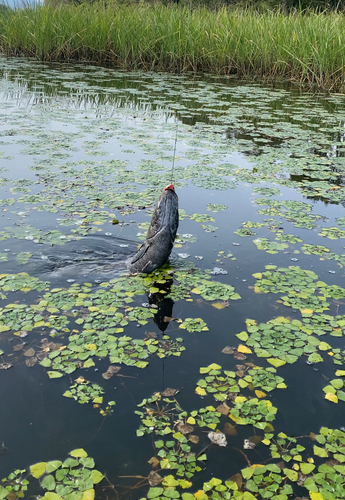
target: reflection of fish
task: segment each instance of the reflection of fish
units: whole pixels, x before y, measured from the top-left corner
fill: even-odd
[[[164,296],[171,292],[171,286],[173,283],[173,279],[172,275],[165,273],[162,281],[165,283],[155,282],[152,286],[160,291],[153,293],[149,293],[148,296],[149,304],[157,306],[157,311],[154,315],[153,321],[162,332],[166,330],[172,317],[173,308],[174,302],[171,298]]]
[[[146,238],[145,242],[134,256],[129,262],[130,266],[130,270],[132,273],[136,272],[149,273],[153,271],[164,264],[168,259],[172,250],[179,222],[178,205],[178,197],[175,192],[174,186],[171,184],[164,189],[162,194],[159,199],[153,214],[150,226]]]

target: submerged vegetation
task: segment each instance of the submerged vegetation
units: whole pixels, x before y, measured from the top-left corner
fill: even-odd
[[[159,5],[104,3],[93,3],[28,6],[15,11],[8,9],[0,12],[0,50],[6,55],[23,55],[45,61],[79,61],[110,65],[120,68],[167,71],[182,73],[187,71],[216,73],[222,75],[236,75],[241,78],[263,77],[271,79],[284,78],[300,84],[310,84],[324,90],[343,90],[345,78],[345,20],[343,14],[338,12],[309,12],[257,11],[231,7],[213,11],[202,6],[191,11],[188,7]]]

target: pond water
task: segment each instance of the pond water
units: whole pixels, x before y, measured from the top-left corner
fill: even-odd
[[[344,363],[345,307],[344,268],[345,202],[345,103],[343,95],[320,96],[297,91],[210,77],[176,76],[67,65],[49,66],[22,59],[0,59],[0,300],[0,480],[0,500],[32,495],[51,500],[93,500],[94,490],[97,498],[181,498],[185,500],[270,498],[280,500],[304,496],[315,500],[344,498],[345,475]],[[180,224],[170,264],[149,276],[129,276],[125,262],[145,236],[155,204],[162,190],[172,179],[179,197]]]

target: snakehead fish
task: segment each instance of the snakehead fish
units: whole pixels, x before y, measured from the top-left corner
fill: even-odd
[[[178,205],[178,197],[172,184],[169,184],[163,191],[156,206],[152,217],[150,226],[147,233],[145,242],[133,257],[129,260],[130,270],[131,273],[150,273],[167,262],[172,250],[179,222]]]

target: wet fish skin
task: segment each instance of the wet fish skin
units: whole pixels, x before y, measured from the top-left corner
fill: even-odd
[[[179,223],[178,204],[178,197],[172,184],[165,188],[156,205],[147,234],[145,242],[134,256],[130,260],[130,273],[150,273],[167,262],[172,250]]]

